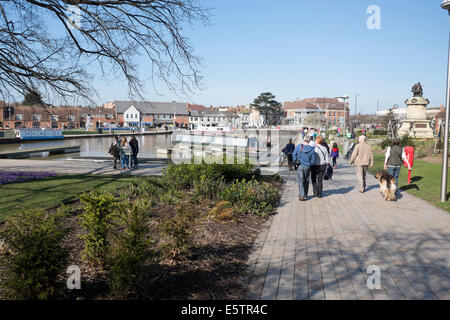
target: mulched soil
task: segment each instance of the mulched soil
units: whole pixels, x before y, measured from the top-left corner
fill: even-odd
[[[129,296],[128,299],[154,299],[173,300],[184,299],[201,300],[220,299],[231,300],[245,298],[246,286],[243,279],[246,275],[248,258],[255,240],[261,231],[270,226],[271,217],[265,220],[255,215],[248,215],[240,216],[231,221],[216,221],[210,218],[208,214],[214,203],[193,203],[192,199],[188,194],[184,199],[182,205],[187,205],[198,213],[193,229],[192,246],[186,254],[178,256],[175,260],[167,259],[154,260],[147,268],[142,284],[139,296]],[[82,204],[78,201],[70,205],[70,217],[65,220],[64,225],[73,229],[64,243],[72,248],[69,259],[69,265],[76,265],[80,267],[82,276],[81,290],[65,290],[64,299],[107,300],[118,299],[110,294],[105,273],[87,267],[81,258],[83,243],[79,237],[83,232],[79,225],[79,216],[83,211]],[[157,225],[176,215],[176,206],[162,204],[158,204],[151,209],[149,223],[152,238],[155,242],[155,250],[161,238]],[[281,191],[281,183],[275,186]],[[61,282],[65,283],[66,279],[61,277]],[[0,223],[0,230],[5,226]]]
[[[245,215],[234,221],[218,222],[207,217],[210,207],[199,203],[196,209],[200,211],[200,218],[196,220],[194,228],[192,246],[187,254],[179,256],[176,260],[166,259],[148,266],[139,297],[129,297],[127,298],[172,300],[187,299],[198,300],[221,299],[230,300],[244,298],[246,289],[243,278],[247,269],[247,259],[256,238],[262,229],[270,226],[270,222],[254,215]],[[80,253],[83,247],[83,242],[78,237],[83,233],[79,226],[78,214],[82,213],[81,204],[77,203],[79,210],[74,210],[74,215],[66,221],[67,226],[74,228],[70,236],[66,240],[67,244],[73,247],[70,257],[70,264],[80,265],[82,276],[82,289],[67,293],[66,299],[117,299],[110,295],[104,273],[90,269],[82,262]],[[154,230],[158,229],[155,221],[162,221],[175,215],[175,209],[170,206],[159,205],[156,209],[152,210],[151,221]],[[156,231],[151,237],[157,241],[159,236]]]

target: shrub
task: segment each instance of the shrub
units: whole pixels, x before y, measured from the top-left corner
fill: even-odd
[[[214,208],[210,210],[209,214],[214,220],[219,221],[225,221],[232,220],[234,217],[234,209],[232,204],[228,201],[222,201],[217,204]]]
[[[400,146],[404,147],[407,146],[411,146],[415,147],[416,145],[415,139],[410,137],[408,134],[404,134],[399,140],[400,144]],[[383,150],[392,145],[392,140],[391,140],[388,138],[387,138],[381,142],[381,146]]]
[[[234,206],[237,213],[242,214],[255,214],[265,218],[278,205],[279,197],[277,189],[267,183],[261,183],[255,180],[248,181],[244,180],[242,181],[236,181],[229,186],[221,193],[220,197],[222,200],[231,202]]]
[[[379,135],[383,136],[387,135],[387,130],[376,129],[373,131],[373,135]]]
[[[149,236],[148,219],[146,210],[149,208],[149,202],[145,201],[138,201],[126,207],[122,207],[117,217],[117,222],[120,227],[119,231],[115,233],[112,249],[107,261],[108,277],[108,282],[112,293],[117,296],[126,297],[130,294],[139,292],[139,285],[143,278],[145,265],[149,257],[149,247],[151,243]]]
[[[175,205],[179,204],[184,195],[182,190],[178,190],[176,186],[169,186],[168,189],[162,192],[159,192],[159,199],[162,203],[170,205]]]
[[[225,182],[224,182],[222,177],[218,178],[214,176],[203,174],[194,182],[194,188],[196,196],[198,196],[208,200],[212,200],[216,198],[219,193],[223,190],[225,186]]]
[[[255,169],[253,165],[249,164],[179,164],[178,165],[172,164],[167,167],[163,174],[163,179],[166,184],[176,185],[178,187],[176,188],[189,189],[194,186],[195,182],[199,182],[202,176],[206,176],[210,179],[214,179],[218,180],[222,177],[226,183],[236,180],[240,180],[247,179],[245,180],[259,179],[261,175],[260,168]]]
[[[194,165],[188,164],[172,164],[168,165],[166,169],[163,173],[163,179],[166,184],[173,184],[182,189],[188,189],[192,187],[195,179]]]
[[[183,254],[187,252],[191,245],[192,235],[193,234],[192,229],[193,221],[195,220],[194,211],[188,207],[184,207],[178,209],[175,217],[164,222],[161,226],[162,234],[169,238],[169,242],[163,246],[163,251],[165,255],[171,258],[176,258]]]
[[[57,296],[64,287],[58,281],[58,276],[64,273],[70,248],[63,247],[63,242],[70,230],[62,225],[62,219],[65,215],[60,211],[55,214],[46,213],[40,209],[25,209],[24,211],[11,217],[7,222],[4,230],[0,233],[0,237],[7,248],[1,260],[4,270],[5,279],[2,284],[6,292],[5,297],[9,299],[20,299],[24,300],[47,299]]]
[[[259,179],[261,175],[261,172],[259,168],[254,168],[253,164],[214,164],[210,166],[212,166],[214,171],[220,176],[222,176],[227,183],[229,183],[235,180],[246,180]]]
[[[118,202],[112,194],[104,193],[97,190],[88,194],[84,193],[79,197],[84,204],[84,212],[80,217],[81,221],[80,224],[85,233],[80,237],[84,242],[84,248],[82,252],[82,259],[91,266],[102,268],[104,264],[106,255],[108,250],[108,242],[107,237],[111,221],[116,209]]]

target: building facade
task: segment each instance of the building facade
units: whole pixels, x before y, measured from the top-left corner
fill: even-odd
[[[69,129],[77,129],[86,128],[87,123],[91,123],[90,128],[102,126],[108,126],[115,123],[115,114],[112,110],[99,107],[95,108],[78,106],[60,106],[56,107],[52,106],[47,107],[39,106],[25,106],[17,103],[11,104],[0,101],[0,127],[7,128],[46,128]]]
[[[155,126],[170,125],[187,127],[189,123],[189,117],[188,104],[184,103],[170,102],[152,102],[130,101],[115,101],[104,104],[104,107],[114,110],[116,115],[116,118],[120,126],[133,127]]]
[[[344,103],[335,98],[309,98],[301,100],[297,99],[296,101],[288,102],[283,102],[283,108],[286,113],[287,123],[308,126],[313,124],[308,122],[314,122],[313,125],[319,125],[338,126],[344,123],[343,122],[344,118],[349,119],[349,110],[348,103],[344,104]]]

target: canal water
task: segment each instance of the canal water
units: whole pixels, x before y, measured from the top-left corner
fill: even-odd
[[[109,148],[113,140],[113,137],[108,136],[106,137],[64,139],[60,140],[38,141],[15,144],[0,144],[0,152],[27,150],[40,148],[74,146],[80,146],[80,151],[81,152],[40,158],[35,159],[43,159],[47,160],[52,159],[62,159],[82,157],[82,158],[101,157],[111,157],[108,153]],[[135,137],[139,142],[139,156],[145,158],[157,158],[157,149],[162,148],[169,148],[172,146],[171,141],[171,134],[157,134],[153,135],[139,135]],[[131,136],[126,136],[128,141],[130,140]]]
[[[0,144],[0,152],[9,152],[42,148],[59,147],[80,146],[80,153],[74,153],[50,156],[43,155],[33,159],[42,160],[77,158],[98,158],[111,157],[108,152],[110,146],[113,140],[113,136],[106,136],[104,137],[68,138],[60,140],[40,141],[29,142],[17,144]],[[160,133],[162,134],[144,135],[135,135],[139,142],[139,157],[144,158],[158,158],[157,149],[172,148],[171,137],[171,133]],[[281,150],[287,142],[288,139],[294,137],[297,133],[288,131],[282,131],[276,135],[276,139],[271,140],[274,147],[279,141]],[[246,132],[245,136],[250,137],[256,137],[260,148],[265,148],[265,144],[267,140],[267,134],[263,131],[254,130]],[[129,142],[131,136],[126,136]]]

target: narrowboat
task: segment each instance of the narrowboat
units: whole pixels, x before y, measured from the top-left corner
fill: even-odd
[[[21,141],[40,140],[49,140],[62,139],[64,138],[62,129],[39,128],[18,128],[20,129],[16,129],[16,132],[18,137]]]
[[[0,129],[0,144],[7,144],[18,143],[20,142],[20,138],[19,137],[18,138],[14,129]]]

